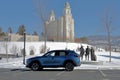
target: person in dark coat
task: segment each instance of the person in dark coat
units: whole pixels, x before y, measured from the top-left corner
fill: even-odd
[[[88,45],[86,49],[85,59],[88,60],[89,60],[90,49]]]
[[[81,46],[80,51],[80,56],[81,60],[83,60],[84,50],[83,46]]]
[[[96,61],[96,57],[95,52],[92,46],[90,50],[91,54],[91,61]]]

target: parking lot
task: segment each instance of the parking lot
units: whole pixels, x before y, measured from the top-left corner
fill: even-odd
[[[30,80],[119,80],[120,78],[119,73],[120,75],[120,70],[76,70],[68,72],[63,70],[65,69],[45,69],[42,71],[32,71],[28,69],[0,69],[0,80],[27,80],[25,79]]]

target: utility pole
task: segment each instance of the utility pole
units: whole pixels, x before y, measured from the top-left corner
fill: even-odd
[[[44,50],[46,53],[46,48],[47,36],[46,25],[45,20],[44,22],[44,36],[45,40],[44,45]]]
[[[8,38],[5,44],[6,50],[6,57],[8,63]]]
[[[26,52],[26,33],[24,29],[24,46],[23,59],[23,64],[25,64],[25,60]]]
[[[9,37],[9,33],[7,33],[7,37],[5,39],[5,44],[6,56],[6,60],[8,63],[8,45]]]

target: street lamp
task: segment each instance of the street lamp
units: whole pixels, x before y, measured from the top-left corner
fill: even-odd
[[[26,45],[26,32],[24,30],[24,47],[23,58],[23,64],[25,64],[25,59],[26,53],[25,49]]]

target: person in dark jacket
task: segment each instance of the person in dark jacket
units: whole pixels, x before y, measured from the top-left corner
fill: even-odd
[[[92,46],[90,50],[91,54],[91,61],[96,61],[96,57],[95,52]]]
[[[85,59],[88,60],[89,60],[90,49],[88,45],[86,49]]]
[[[84,50],[83,46],[81,46],[80,51],[80,56],[81,60],[83,60]]]

